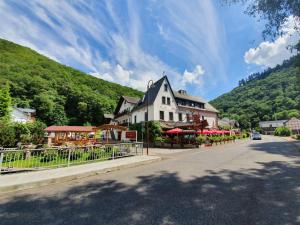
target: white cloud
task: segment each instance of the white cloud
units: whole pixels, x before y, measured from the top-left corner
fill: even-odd
[[[182,73],[183,67],[171,66],[168,57],[159,57],[155,51],[150,51],[143,39],[147,34],[145,29],[144,16],[139,9],[142,5],[137,1],[124,1],[123,16],[118,10],[119,5],[111,1],[87,3],[86,1],[65,1],[45,1],[41,3],[37,0],[31,1],[18,1],[19,7],[14,7],[14,3],[7,1],[0,1],[0,18],[1,24],[0,37],[29,47],[51,58],[68,65],[76,67],[100,78],[136,88],[145,91],[145,84],[149,79],[158,80],[165,70],[175,89],[181,88],[188,84],[197,84],[202,80],[201,75],[203,62],[209,60],[205,65],[206,71],[212,71],[216,63],[222,68],[222,57],[226,57],[223,53],[223,37],[222,28],[219,24],[213,4],[209,1],[194,0],[190,5],[180,1],[164,1],[160,4],[153,4],[149,1],[148,9],[151,8],[156,15],[164,15],[154,21],[158,26],[165,41],[169,43],[182,61],[186,61],[186,68],[196,68],[190,72],[186,70]],[[176,52],[179,45],[182,52]],[[158,11],[160,5],[163,12]]]
[[[202,76],[205,72],[201,65],[197,65],[194,70],[190,72],[186,70],[185,71],[184,70],[183,77],[182,81],[184,85],[189,84],[202,84],[203,81]]]
[[[251,64],[255,64],[270,67],[274,67],[279,64],[283,63],[283,60],[288,59],[292,56],[296,54],[296,51],[292,51],[288,47],[296,44],[300,40],[300,35],[299,31],[295,30],[295,26],[299,26],[299,25],[294,18],[290,16],[287,20],[285,24],[282,28],[284,34],[276,39],[276,40],[272,42],[268,41],[265,41],[259,44],[259,46],[255,48],[251,48],[245,53],[244,58],[246,63]]]

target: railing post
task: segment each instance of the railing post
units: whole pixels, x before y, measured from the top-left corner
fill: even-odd
[[[2,164],[4,156],[4,154],[5,153],[1,152],[0,157],[0,175],[2,171]]]
[[[69,168],[70,164],[71,152],[71,148],[68,148],[68,160],[67,165]]]
[[[112,146],[112,157],[113,161],[115,156],[113,155],[115,154],[114,150],[114,146]]]

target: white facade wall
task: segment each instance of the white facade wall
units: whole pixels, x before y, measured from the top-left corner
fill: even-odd
[[[182,113],[182,122],[187,122],[187,114],[191,115],[195,113],[195,111],[200,113],[200,118],[201,120],[203,115],[205,120],[206,119],[209,125],[208,128],[212,128],[217,126],[217,113],[200,109],[178,106],[174,97],[172,93],[171,88],[166,79],[161,87],[153,104],[149,106],[149,120],[152,121],[154,120],[159,122],[160,118],[160,111],[164,111],[164,121],[170,121],[169,112],[173,112],[173,121],[179,121],[179,113]],[[129,119],[130,123],[135,123],[135,116],[137,123],[144,122],[145,118],[146,107],[136,110],[130,114],[125,115],[115,119],[122,123],[125,119]],[[135,106],[130,103],[124,101],[120,109],[120,113],[124,111],[125,109],[130,108],[130,110]],[[166,101],[166,104],[163,104],[162,97],[165,97]],[[165,84],[169,85],[166,92],[165,90]],[[167,99],[170,98],[170,105],[167,104]]]
[[[12,120],[13,122],[26,123],[31,121],[31,117],[16,109],[13,109],[11,115]]]
[[[183,107],[179,107],[179,113],[182,113],[182,120],[183,122],[187,122],[187,114],[191,115],[195,113],[195,112],[199,113],[200,117],[201,120],[203,115],[205,120],[206,119],[209,125],[208,128],[212,128],[216,126],[217,126],[217,113],[199,109],[191,109]]]
[[[120,108],[119,113],[120,113],[126,110],[127,108],[130,112],[134,106],[134,104],[130,103],[125,100],[124,100]]]
[[[145,120],[145,114],[147,110],[147,108],[145,107],[142,108],[137,110],[133,112],[132,111],[131,118],[132,123],[135,123],[135,118],[136,116],[136,121],[137,123],[144,122]],[[150,121],[154,120],[154,109],[153,105],[149,105],[148,110],[149,115],[149,119]]]
[[[153,105],[155,110],[154,111],[154,116],[153,120],[160,120],[160,111],[163,111],[164,113],[164,121],[170,121],[169,114],[169,112],[173,112],[173,121],[178,121],[178,107],[176,103],[175,99],[170,88],[170,86],[169,85],[166,92],[165,89],[165,84],[168,85],[168,82],[165,80],[158,93]],[[162,101],[162,97],[165,97],[166,101],[166,104],[163,104]],[[167,99],[170,98],[170,105],[167,104]]]

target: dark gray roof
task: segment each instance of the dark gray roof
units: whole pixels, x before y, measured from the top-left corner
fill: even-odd
[[[144,96],[139,102],[135,108],[133,108],[133,111],[144,107],[145,106],[146,106],[148,96],[149,96],[149,100],[148,104],[150,105],[153,104],[162,85],[165,79],[166,79],[169,84],[169,87],[171,87],[169,82],[167,76],[163,76],[163,77],[154,83],[145,94]],[[173,93],[172,88],[170,88],[170,89]]]
[[[259,124],[260,127],[268,127],[272,126],[273,127],[277,127],[284,126],[284,123],[288,121],[286,120],[278,120],[274,121],[260,121]]]
[[[127,96],[122,96],[123,98],[124,99],[128,102],[133,104],[137,104],[140,100],[140,98]]]
[[[174,92],[175,99],[176,98],[178,98],[192,101],[200,103],[205,103],[207,102],[203,99],[199,97],[193,96],[186,94],[182,94],[178,92]]]
[[[123,100],[125,100],[130,103],[133,104],[137,104],[140,100],[139,98],[135,97],[125,96],[121,96],[117,104],[117,106],[114,112],[115,115],[118,114],[118,113],[123,102]]]
[[[197,96],[193,96],[186,94],[182,94],[178,92],[174,92],[174,95],[176,99],[182,99],[191,101],[200,103],[204,103],[205,105],[205,109],[208,111],[218,112],[218,110],[216,109],[210,104],[205,100],[202,98]],[[180,106],[183,107],[185,106]]]
[[[36,113],[36,110],[35,109],[27,108],[21,108],[13,107],[16,109],[22,112],[27,113]]]

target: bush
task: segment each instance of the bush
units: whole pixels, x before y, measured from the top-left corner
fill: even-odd
[[[17,143],[15,130],[11,123],[5,120],[1,120],[0,123],[0,146],[7,147],[15,147]]]
[[[196,137],[197,144],[198,142],[200,145],[204,143],[206,139],[206,137],[202,135],[200,135]]]
[[[275,130],[274,135],[277,136],[290,136],[291,134],[291,130],[289,128],[285,127],[277,127]]]
[[[49,162],[57,159],[59,155],[57,150],[46,150],[42,152],[40,162]]]
[[[19,160],[24,160],[25,158],[25,153],[23,152],[7,152],[6,154],[5,152],[3,159],[3,163],[16,161]]]
[[[156,140],[154,139],[161,136],[161,134],[162,129],[160,123],[161,122],[155,121],[150,121],[148,122],[149,126],[149,138],[151,142],[154,142]],[[131,124],[129,128],[131,129],[129,130],[137,130],[138,134],[138,140],[141,140],[142,138],[142,131],[143,133],[144,141],[146,138],[146,123],[143,123],[143,130],[142,127],[142,123],[137,123],[135,124]]]
[[[46,127],[44,123],[38,121],[31,123],[18,123],[12,122],[5,120],[1,120],[0,123],[0,146],[9,147],[16,147],[17,143],[19,142],[25,144],[33,143],[35,144],[39,144],[43,143],[44,139],[44,128]]]
[[[296,137],[297,140],[300,140],[300,134],[297,134]]]
[[[156,137],[154,140],[155,143],[164,143],[166,140],[164,138],[160,137]]]

